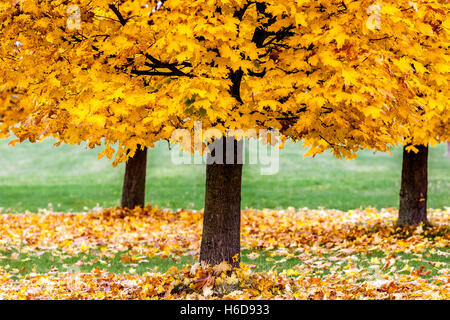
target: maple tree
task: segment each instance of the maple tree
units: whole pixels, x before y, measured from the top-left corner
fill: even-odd
[[[437,102],[427,98],[429,94],[425,91],[430,88],[436,88],[435,91],[444,92],[448,95],[448,77],[449,71],[447,62],[447,67],[437,65],[447,76],[442,84],[439,79],[436,79],[428,76],[424,82],[424,87],[418,86],[416,94],[417,100],[414,105],[415,110],[404,119],[409,124],[401,128],[401,133],[404,139],[400,196],[398,226],[403,227],[403,226],[416,225],[423,223],[429,226],[427,214],[428,166],[428,144],[435,145],[440,142],[444,142],[448,140],[450,129],[450,117],[448,100],[441,100],[439,106],[433,105]],[[447,50],[443,56],[448,61],[449,59],[447,44]],[[431,58],[426,65],[433,65],[434,61]],[[399,119],[405,115],[398,115]],[[436,27],[440,24],[434,23]],[[446,40],[448,44],[448,36]],[[428,44],[420,44],[426,46]],[[430,54],[430,58],[434,57]]]
[[[403,84],[405,90],[401,93],[411,99],[413,111],[406,115],[400,108],[396,118],[407,124],[400,127],[400,133],[404,140],[399,211],[398,226],[417,225],[421,223],[429,225],[427,214],[428,164],[428,146],[447,141],[450,133],[449,92],[450,57],[449,52],[449,17],[450,9],[448,1],[439,1],[429,4],[421,9],[417,4],[412,7],[424,24],[420,25],[416,22],[416,27],[427,35],[423,38],[416,37],[406,41],[413,45],[415,55],[411,55],[410,63],[403,66]],[[413,78],[422,73],[420,80]],[[416,62],[420,57],[422,60],[420,65]],[[408,57],[401,57],[406,61]]]
[[[417,104],[416,112],[408,117],[409,125],[403,134],[404,138],[400,195],[399,212],[399,216],[396,224],[400,227],[415,225],[422,223],[428,226],[430,225],[427,214],[428,182],[428,144],[436,145],[439,142],[445,142],[448,138],[449,134],[450,114],[448,111],[448,102],[443,101],[445,107],[435,108],[430,107],[426,101],[421,104]],[[430,87],[437,84],[429,83]]]
[[[361,147],[387,152],[392,143],[422,144],[438,142],[448,131],[448,62],[449,4],[444,1],[384,1],[374,5],[373,1],[293,0],[271,1],[217,0],[184,2],[179,0],[155,1],[97,1],[79,0],[69,4],[57,1],[1,1],[0,14],[3,41],[0,45],[2,110],[9,108],[11,91],[18,91],[9,127],[20,140],[34,141],[52,136],[65,143],[87,142],[89,147],[106,146],[100,156],[114,157],[114,164],[132,158],[140,150],[153,147],[155,142],[169,139],[176,128],[192,131],[197,120],[206,128],[215,128],[225,134],[227,129],[244,128],[279,129],[285,138],[304,141],[311,155],[330,149],[338,157],[352,158]],[[233,257],[240,253],[240,189],[242,164],[206,164],[205,220],[200,259],[215,265],[223,260],[237,264]]]

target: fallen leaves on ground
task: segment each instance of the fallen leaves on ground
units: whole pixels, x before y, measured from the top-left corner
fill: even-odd
[[[189,265],[184,268],[171,268],[165,273],[149,272],[139,275],[132,266],[127,274],[113,274],[104,269],[95,268],[90,272],[59,272],[56,268],[45,274],[34,273],[19,274],[0,266],[0,299],[223,299],[449,299],[448,251],[449,237],[448,228],[449,210],[429,210],[429,218],[434,227],[399,230],[394,227],[397,211],[393,209],[376,210],[371,208],[350,211],[294,209],[284,210],[242,210],[242,247],[251,251],[247,257],[257,263],[263,252],[268,252],[267,259],[275,264],[289,260],[293,265],[283,270],[254,271],[255,266],[242,264],[242,268],[232,271],[225,265],[212,268],[199,264]],[[12,253],[10,258],[18,258],[20,253],[36,254],[57,250],[66,256],[73,256],[97,249],[99,261],[126,250],[127,254],[119,255],[122,262],[132,264],[147,257],[176,258],[182,255],[197,255],[200,246],[202,212],[161,210],[149,206],[143,209],[127,210],[113,208],[87,213],[61,213],[49,212],[0,215],[0,251]],[[430,275],[431,271],[406,265],[399,270],[398,264],[402,254],[411,254],[418,259],[429,252],[445,256],[447,263],[437,263],[439,272]],[[371,252],[384,252],[384,257],[372,256]],[[365,259],[366,268],[357,260]]]
[[[231,272],[217,272],[212,268],[197,264],[180,270],[173,267],[166,273],[147,273],[143,275],[113,274],[96,269],[89,273],[52,273],[43,275],[29,274],[13,282],[6,274],[0,275],[0,299],[449,299],[448,277],[440,276],[429,281],[411,275],[389,276],[373,281],[359,282],[359,277],[344,277],[336,272],[323,278],[299,276],[295,278],[273,272],[254,273],[248,266],[242,265],[242,267]]]

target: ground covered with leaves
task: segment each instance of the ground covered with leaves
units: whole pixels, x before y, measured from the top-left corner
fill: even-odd
[[[448,223],[450,216],[450,210],[428,210],[432,228],[420,227],[401,231],[393,226],[398,212],[394,209],[375,210],[371,208],[350,211],[294,209],[278,210],[243,210],[242,215],[242,252],[240,269],[232,269],[226,263],[211,268],[197,263],[202,227],[202,212],[182,210],[177,211],[161,210],[149,206],[145,209],[125,210],[120,208],[104,209],[98,208],[88,213],[61,213],[42,211],[36,214],[0,214],[0,299],[416,299],[450,299],[449,271],[450,259]]]

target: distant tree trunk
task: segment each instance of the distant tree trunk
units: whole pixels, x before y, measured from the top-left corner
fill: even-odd
[[[403,154],[402,174],[400,196],[399,215],[397,223],[398,227],[417,225],[422,222],[429,226],[429,223],[427,217],[427,202],[428,170],[427,166],[428,158],[428,146],[416,146],[418,153],[410,152],[406,151],[406,147],[404,147]]]
[[[221,164],[215,163],[206,165],[206,180],[205,203],[202,238],[200,254],[200,261],[203,261],[210,265],[215,265],[225,261],[239,268],[240,256],[241,188],[242,166],[242,139],[239,143],[232,139],[232,147],[234,151],[234,159],[233,164]],[[225,142],[223,143],[223,159],[227,158]],[[212,154],[208,154],[208,159],[217,155],[214,150]],[[233,260],[234,257],[238,258]]]
[[[145,189],[146,175],[147,153],[147,148],[143,149],[145,150],[138,149],[133,157],[129,158],[126,164],[124,180],[122,192],[121,206],[133,209],[137,206],[144,207],[145,205]]]
[[[450,141],[447,141],[446,146],[446,151],[445,156],[449,158],[450,158]]]

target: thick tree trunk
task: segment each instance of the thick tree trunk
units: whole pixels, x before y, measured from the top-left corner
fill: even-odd
[[[147,150],[146,148],[143,150],[138,149],[133,157],[129,158],[126,164],[126,166],[123,186],[122,193],[121,206],[133,209],[137,206],[144,207],[145,205],[145,190],[146,174],[147,154]]]
[[[402,172],[400,196],[399,215],[397,223],[398,227],[417,225],[421,223],[429,225],[427,217],[427,202],[428,170],[427,166],[428,158],[428,146],[416,146],[418,153],[410,152],[406,151],[405,146],[403,152],[403,157]]]
[[[227,157],[225,143],[223,155],[224,164],[216,163],[206,165],[206,179],[205,202],[202,239],[200,254],[200,261],[203,261],[210,265],[215,265],[225,261],[239,268],[240,256],[240,243],[241,191],[242,161],[238,160],[242,154],[242,142],[236,142],[233,138],[234,160],[233,164],[226,164],[231,161],[224,161]],[[212,156],[208,153],[208,160]],[[215,151],[211,155],[216,156]],[[228,154],[230,160],[230,151]]]

